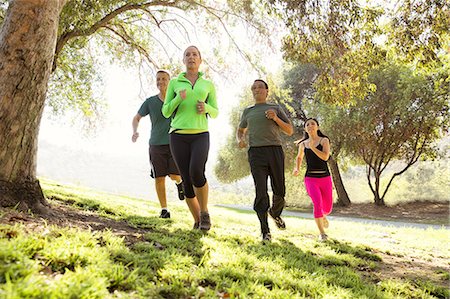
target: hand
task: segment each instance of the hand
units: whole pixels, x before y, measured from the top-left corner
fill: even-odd
[[[291,173],[295,176],[298,176],[299,175],[299,171],[298,168],[294,168],[293,173]]]
[[[137,138],[138,140],[139,134],[140,133],[136,132],[134,134],[133,132],[132,138],[132,142],[136,142]]]
[[[184,100],[186,99],[186,89],[182,89],[184,90],[180,90],[179,93],[179,94],[183,101]]]
[[[278,118],[277,115],[276,111],[274,109],[270,109],[265,111],[266,118],[270,119],[274,121]]]
[[[239,140],[238,144],[239,148],[243,148],[247,147],[247,145],[245,141],[246,140],[240,139],[242,140]]]
[[[200,114],[206,113],[205,108],[205,103],[201,101],[198,100],[197,103],[196,108],[197,106],[197,113]]]

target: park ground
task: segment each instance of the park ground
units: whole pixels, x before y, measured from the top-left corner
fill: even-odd
[[[173,218],[168,221],[157,218],[158,206],[145,201],[66,187],[55,183],[45,183],[44,190],[52,209],[51,215],[45,217],[8,209],[0,210],[0,241],[10,245],[22,235],[28,239],[40,239],[42,244],[27,247],[25,251],[37,251],[30,254],[28,263],[39,261],[37,273],[18,274],[20,261],[3,254],[5,265],[2,270],[6,278],[0,278],[0,293],[17,299],[30,290],[24,288],[32,276],[38,288],[40,279],[45,276],[45,285],[60,284],[68,274],[87,270],[89,257],[81,257],[85,261],[79,265],[73,257],[83,255],[77,252],[62,254],[57,258],[50,256],[63,248],[53,248],[51,253],[45,253],[45,242],[40,238],[53,239],[53,245],[69,230],[75,235],[87,232],[94,237],[95,249],[117,241],[126,254],[111,254],[115,266],[123,264],[126,269],[120,279],[100,270],[95,274],[109,277],[104,293],[87,292],[84,288],[71,290],[76,294],[90,294],[92,298],[114,297],[121,298],[142,298],[151,293],[158,298],[279,298],[287,294],[295,294],[294,298],[314,297],[355,298],[448,298],[450,278],[449,249],[448,242],[449,230],[447,225],[439,229],[385,228],[374,225],[362,225],[349,224],[342,220],[331,223],[330,232],[332,240],[324,244],[318,242],[315,228],[311,220],[286,217],[287,231],[278,231],[273,228],[274,241],[269,245],[261,245],[256,217],[252,212],[236,211],[212,206],[211,212],[214,228],[209,234],[201,235],[191,230],[190,219],[182,202],[172,208]],[[377,207],[372,204],[355,204],[349,207],[336,207],[332,215],[448,225],[449,206],[447,202],[417,202],[388,207]],[[150,254],[155,251],[159,256],[154,276],[144,279],[160,285],[152,291],[141,291],[138,286],[143,278],[135,275],[140,271],[132,255]],[[34,290],[38,297],[53,292],[51,287]],[[324,280],[326,287],[317,285],[309,278],[317,274],[316,281]],[[185,255],[199,256],[191,265]],[[174,265],[169,262],[175,256],[180,259]],[[75,241],[66,236],[66,245]],[[254,272],[259,270],[263,272],[256,279]],[[89,283],[79,282],[84,287],[89,290]],[[237,260],[229,256],[234,249]],[[185,235],[189,244],[181,242]],[[264,267],[258,264],[258,259],[263,260]],[[301,265],[294,267],[295,261],[301,261]],[[104,241],[109,238],[118,238],[113,241]],[[14,266],[7,268],[12,259]],[[163,259],[167,266],[159,265]],[[14,252],[20,246],[14,244]],[[278,264],[272,264],[272,260],[278,260]],[[73,259],[69,263],[64,258]]]

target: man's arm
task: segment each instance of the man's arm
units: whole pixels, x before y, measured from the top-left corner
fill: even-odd
[[[281,119],[277,117],[276,120],[274,120],[284,133],[290,136],[293,134],[293,127],[289,120],[287,123],[282,120]]]
[[[132,121],[133,134],[132,137],[132,142],[136,142],[139,136],[139,133],[137,131],[139,124],[140,120],[142,117],[138,112],[134,117]]]
[[[237,129],[236,136],[239,148],[245,148],[247,145],[245,141],[245,137],[247,130],[247,128],[240,128],[240,127]]]
[[[283,121],[282,119],[278,117],[276,110],[272,109],[270,109],[266,111],[266,116],[268,119],[272,119],[280,128],[283,132],[289,136],[291,136],[293,133],[293,127],[289,120],[286,121],[288,122]]]

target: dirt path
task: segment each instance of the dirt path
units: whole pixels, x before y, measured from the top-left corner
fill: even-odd
[[[329,217],[329,220],[348,221],[373,224],[385,226],[404,227],[411,227],[424,229],[431,228],[437,229],[444,228],[450,229],[448,214],[448,204],[440,204],[430,203],[428,206],[429,210],[423,208],[419,209],[427,212],[425,213],[412,209],[414,210],[407,215],[403,214],[404,207],[373,207],[366,204],[362,204],[346,208],[339,207],[335,208]],[[282,215],[286,216],[313,219],[313,215],[312,211],[302,211],[284,210]],[[239,205],[225,205],[219,204],[215,206],[242,210],[253,211],[252,207]]]

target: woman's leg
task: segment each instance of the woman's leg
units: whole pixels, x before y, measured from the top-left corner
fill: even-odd
[[[172,154],[174,160],[182,178],[183,182],[184,191],[186,198],[194,198],[195,194],[192,183],[189,171],[191,156],[192,155],[189,137],[191,137],[180,134],[171,133],[169,137],[170,137],[170,147]]]
[[[198,200],[200,211],[200,221],[199,228],[206,231],[211,228],[211,222],[208,210],[208,198],[209,190],[207,181],[205,175],[205,168],[208,156],[210,143],[209,142],[209,132],[193,135],[192,134],[191,153],[189,167],[189,172],[193,187]]]
[[[186,197],[186,202],[192,215],[194,219],[195,223],[199,223],[200,219],[200,209],[198,201],[193,188],[189,173],[189,164],[191,152],[189,143],[186,137],[189,137],[179,134],[175,134],[171,133],[170,136],[170,144],[172,155],[183,180],[184,194]]]
[[[322,196],[322,207],[324,215],[328,215],[331,213],[333,206],[332,185],[332,180],[330,176],[329,177],[321,178],[320,185]]]
[[[201,212],[208,212],[207,203],[208,205],[208,195],[209,191],[207,181],[205,175],[205,168],[208,157],[209,147],[210,146],[209,139],[209,134],[208,132],[196,135],[192,135],[194,138],[191,144],[191,152],[189,164],[189,174],[193,184],[195,192],[197,196],[200,206]]]
[[[316,178],[305,177],[305,181],[304,179],[306,190],[311,199],[313,203],[314,209],[314,218],[317,226],[321,234],[325,234],[323,219],[322,196],[320,189],[316,181]]]

